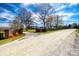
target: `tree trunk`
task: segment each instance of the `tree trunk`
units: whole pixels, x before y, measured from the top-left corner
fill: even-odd
[[[46,32],[46,23],[44,21],[44,30],[42,31]]]

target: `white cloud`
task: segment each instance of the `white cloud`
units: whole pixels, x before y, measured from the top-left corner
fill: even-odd
[[[71,2],[75,3],[79,2],[79,0],[0,0],[0,2],[5,3],[71,3]]]
[[[79,3],[70,3],[69,6],[70,7],[78,4]]]
[[[63,11],[62,11],[55,13],[61,16],[72,16],[76,14],[74,13],[67,13]]]
[[[17,9],[19,7],[14,6],[16,5],[9,4],[11,7],[12,5],[12,7]]]
[[[70,17],[66,16],[68,17],[63,17],[63,20],[70,20]]]
[[[10,12],[12,11],[10,11],[4,8],[0,7],[0,9],[1,9],[5,12],[0,13],[0,17],[3,18],[9,19],[6,21],[10,20],[14,20],[12,19],[16,16]]]
[[[5,13],[0,13],[0,18],[4,18],[9,19],[6,21],[10,20],[14,20],[15,15],[14,17],[14,15],[10,13],[4,12]]]
[[[59,14],[57,15],[62,16],[63,20],[70,20],[72,16],[79,14],[79,13],[67,13],[63,11],[58,12],[55,14]]]
[[[21,5],[22,7],[26,7],[30,5],[36,6],[40,4],[38,3],[22,3]]]
[[[71,7],[78,4],[79,3],[71,3],[67,4],[58,4],[52,5],[55,7],[55,11],[59,11],[67,7]]]
[[[77,23],[78,25],[79,21],[72,19],[68,19],[70,20],[65,20],[64,24],[68,24]]]
[[[37,15],[33,13],[32,16],[33,17],[38,18],[38,15]]]
[[[64,9],[66,6],[67,8],[67,5],[63,5],[61,6],[56,8],[55,11],[58,11]]]
[[[5,12],[12,12],[4,8],[0,7],[0,9],[1,9]]]
[[[24,3],[21,5],[27,6],[31,3]]]
[[[30,5],[31,3],[23,3],[22,2],[21,7],[26,7]],[[34,3],[31,4],[35,4],[36,3]]]
[[[64,15],[63,20],[71,20],[72,22],[71,16],[74,16],[79,14],[79,13],[66,13],[67,16],[65,16]],[[75,19],[73,22],[76,21]]]
[[[18,7],[14,6],[16,5],[8,4],[13,7],[15,12],[18,10]]]
[[[67,4],[59,4],[61,5],[57,7],[56,10],[57,12],[55,13],[59,15],[64,17],[62,17],[63,19],[64,20],[72,20],[71,17],[79,14],[79,13],[69,12],[65,12],[64,8],[69,7],[69,8],[78,4],[79,3],[71,3]]]
[[[38,22],[40,19],[39,18],[39,14],[34,14],[33,12],[32,17],[34,20],[34,22]]]

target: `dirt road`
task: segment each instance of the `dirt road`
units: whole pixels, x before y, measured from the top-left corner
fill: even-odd
[[[6,55],[11,56],[18,56],[16,55],[23,56],[21,55],[25,56],[23,55],[37,56],[48,56],[57,55],[55,56],[60,55],[69,55],[72,53],[69,51],[73,50],[71,48],[74,41],[75,36],[74,33],[75,29],[66,29],[68,30],[64,30],[53,32],[46,34],[42,35],[38,35],[32,36],[33,35],[28,36],[28,37],[27,39],[27,35],[23,38],[22,39],[22,40],[19,39],[15,41],[5,44],[0,46],[0,55],[3,55],[6,56],[4,55],[8,56]]]

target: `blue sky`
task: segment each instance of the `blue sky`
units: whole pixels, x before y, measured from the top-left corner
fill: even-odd
[[[0,3],[0,22],[8,22],[9,20],[13,20],[15,16],[16,16],[18,11],[17,11],[20,7],[24,7],[30,11],[34,13],[38,13],[37,12],[37,5],[41,3],[31,3],[33,4],[27,3],[29,4],[25,3]],[[79,21],[79,3],[51,3],[49,4],[55,8],[55,13],[61,16],[63,15],[63,18],[64,24],[68,24],[76,22],[78,23]],[[34,14],[34,15],[35,15],[36,14]],[[36,16],[37,18],[37,15]],[[3,18],[3,19],[2,20],[2,18]]]

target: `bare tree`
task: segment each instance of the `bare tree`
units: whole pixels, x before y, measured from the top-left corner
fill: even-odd
[[[12,28],[19,29],[20,29],[22,24],[21,25],[21,21],[19,17],[15,17],[15,18],[12,22]]]
[[[55,20],[53,15],[49,15],[46,22],[46,26],[48,29],[52,29],[54,23],[54,19]]]
[[[29,25],[31,21],[31,19],[30,19],[32,15],[32,13],[26,9],[24,8],[20,8],[18,11],[18,16],[20,17],[21,21],[25,26],[27,28]]]
[[[49,4],[46,3],[38,5],[38,9],[39,17],[43,22],[44,26],[45,31],[46,29],[46,24],[47,16],[48,16],[53,13],[53,7]]]
[[[23,26],[19,17],[17,16],[18,17],[14,17],[16,18],[12,21],[11,28],[14,29],[14,32],[13,32],[15,36],[17,31],[20,35],[21,34],[23,33]]]
[[[48,18],[47,22],[46,22],[49,29],[53,29],[51,28],[56,29],[57,29],[63,26],[63,22],[62,17],[61,17],[58,15],[52,14],[54,15],[49,15]]]

